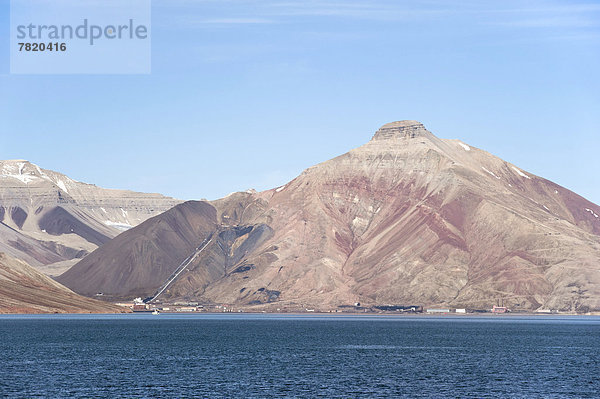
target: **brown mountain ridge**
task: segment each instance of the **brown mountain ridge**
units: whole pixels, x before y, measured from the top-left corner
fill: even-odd
[[[487,309],[499,299],[514,309],[532,310],[551,309],[583,312],[600,309],[600,207],[566,189],[525,171],[486,152],[456,140],[439,139],[417,121],[399,121],[382,126],[367,144],[309,169],[284,186],[259,193],[237,193],[214,202],[186,202],[131,229],[99,248],[57,279],[78,293],[92,295],[99,291],[111,298],[154,297],[159,301],[185,301],[283,308],[317,307],[325,310],[357,302],[367,305],[436,305]]]

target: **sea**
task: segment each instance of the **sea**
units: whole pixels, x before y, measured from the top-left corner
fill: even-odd
[[[373,398],[600,398],[600,317],[562,316],[431,317],[427,316],[343,316],[247,314],[130,314],[126,315],[36,315],[0,316],[0,397],[8,398]]]

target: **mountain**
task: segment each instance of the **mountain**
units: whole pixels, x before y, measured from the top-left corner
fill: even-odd
[[[60,173],[44,169],[32,163],[22,160],[0,161],[0,250],[29,264],[51,275],[59,274],[98,247],[128,228],[137,225],[145,220],[162,212],[181,202],[177,200],[157,194],[147,194],[121,190],[104,189],[97,186],[76,181]]]
[[[206,303],[296,309],[308,307],[331,309],[359,302],[364,305],[408,305],[445,306],[487,309],[501,300],[513,309],[529,310],[552,309],[583,312],[600,309],[600,207],[558,185],[460,141],[437,138],[417,121],[402,121],[383,125],[366,145],[308,169],[287,185],[259,193],[237,193],[213,202],[187,202],[149,220],[111,240],[57,279],[80,294],[90,295],[100,291],[115,298],[158,295],[157,301],[191,300]]]
[[[0,252],[0,313],[118,313],[125,312],[124,308],[80,296],[46,276],[24,262],[13,258]]]

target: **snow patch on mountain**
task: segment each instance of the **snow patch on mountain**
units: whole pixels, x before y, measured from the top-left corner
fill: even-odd
[[[47,176],[41,169],[38,165],[34,164],[32,164],[37,170],[40,175],[41,176],[45,178],[47,178]]]
[[[500,179],[500,177],[496,175],[492,172],[486,168],[482,166],[481,168],[486,172],[497,179]]]
[[[104,224],[108,226],[110,226],[122,231],[125,231],[133,227],[132,225],[125,223],[118,222],[114,222],[109,220],[105,221],[104,220]]]
[[[529,179],[531,179],[530,177],[517,168],[513,166],[512,167],[512,168],[516,173],[522,177]]]
[[[66,193],[68,193],[68,190],[65,184],[62,180],[59,179],[56,184],[57,184],[58,187]]]
[[[592,210],[587,208],[585,208],[586,211],[591,213],[595,218],[599,218],[599,215],[597,214]]]
[[[76,181],[65,176],[59,173],[50,171],[49,175],[37,165],[27,161],[16,160],[9,160],[7,161],[0,161],[2,167],[0,170],[0,177],[5,178],[13,178],[27,184],[37,180],[42,179],[56,184],[59,188],[68,193],[67,185]]]
[[[469,146],[463,143],[459,142],[458,144],[466,151],[470,151],[472,149]]]
[[[23,174],[23,172],[26,162],[10,163],[7,162],[2,165],[2,168],[0,173],[0,177],[5,178],[13,178],[18,180],[25,184],[27,184],[39,178],[35,175],[29,174]]]

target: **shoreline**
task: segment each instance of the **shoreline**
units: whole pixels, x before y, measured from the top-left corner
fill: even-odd
[[[513,318],[511,319],[527,318],[600,317],[600,312],[596,312],[584,314],[564,313],[513,313],[507,314],[477,313],[457,314],[453,313],[443,314],[409,313],[356,313],[346,312],[342,313],[314,312],[309,313],[293,312],[193,312],[162,312],[158,315],[154,315],[150,312],[131,312],[127,313],[0,313],[0,318],[9,318],[13,316],[21,317],[25,318],[30,317],[80,317],[84,318],[98,316],[108,316],[117,318],[138,317],[147,316],[145,317],[160,319],[160,316],[172,317],[170,316],[194,317],[203,316],[212,317],[216,316],[234,318],[242,318],[246,315],[255,318],[265,317],[264,318],[286,317],[295,318],[367,318],[389,318],[400,319],[404,318],[419,319],[458,319],[473,318],[504,319]]]

